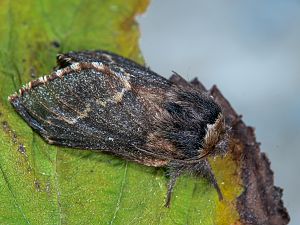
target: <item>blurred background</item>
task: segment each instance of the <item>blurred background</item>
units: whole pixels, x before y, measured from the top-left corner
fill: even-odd
[[[208,88],[216,84],[238,113],[243,115],[243,119],[247,124],[256,127],[257,141],[262,143],[261,150],[266,152],[271,162],[271,167],[275,173],[275,185],[284,188],[283,199],[291,217],[291,225],[300,225],[300,181],[299,177],[300,169],[300,151],[299,147],[300,135],[300,0],[234,1],[174,0],[153,0],[145,15],[138,18],[142,35],[140,42],[141,49],[147,65],[153,70],[166,77],[170,77],[172,69],[190,81],[196,76]]]

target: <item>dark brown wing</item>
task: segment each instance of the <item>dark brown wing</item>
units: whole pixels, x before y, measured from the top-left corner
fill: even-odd
[[[163,149],[154,149],[158,146],[147,146],[148,136],[155,128],[153,120],[156,112],[160,110],[160,105],[165,91],[170,85],[168,81],[150,71],[142,73],[141,68],[129,66],[125,68],[116,63],[110,64],[99,62],[72,62],[74,63],[56,71],[52,74],[31,82],[17,94],[10,97],[11,103],[19,113],[30,125],[34,129],[51,144],[80,148],[106,151],[130,160],[137,161],[144,164],[158,166],[163,165],[173,156]]]
[[[99,50],[97,51],[88,51],[74,52],[70,52],[63,54],[59,54],[57,57],[57,62],[59,67],[62,68],[69,66],[74,63],[83,62],[97,62],[102,63],[109,66],[110,69],[116,74],[123,74],[123,72],[129,73],[132,77],[131,81],[130,81],[133,85],[137,85],[142,86],[146,88],[154,88],[165,89],[170,86],[170,82],[166,79],[155,73],[148,68],[138,64],[131,60],[118,55],[108,51]]]
[[[133,61],[127,58],[125,58],[114,53],[108,51],[102,50],[98,50],[94,51],[70,52],[62,54],[57,55],[57,62],[60,67],[64,67],[76,62],[100,62],[110,64],[115,64],[122,65],[122,67],[125,67],[139,69],[143,71],[143,72],[148,69],[141,65],[140,65]]]

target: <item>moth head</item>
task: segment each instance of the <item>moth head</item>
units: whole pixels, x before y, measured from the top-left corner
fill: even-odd
[[[213,124],[207,124],[206,133],[203,140],[202,146],[199,150],[199,158],[202,158],[208,156],[224,155],[226,153],[228,146],[228,138],[229,128],[230,127],[226,126],[224,115],[221,111]]]
[[[209,156],[214,156],[226,153],[228,142],[228,128],[225,122],[224,115],[221,108],[209,94],[190,89],[186,90],[175,88],[169,94],[167,100],[165,103],[165,108],[167,112],[167,116],[161,117],[164,119],[160,120],[160,127],[162,131],[162,136],[171,142],[181,154],[183,154],[184,159],[200,159]]]

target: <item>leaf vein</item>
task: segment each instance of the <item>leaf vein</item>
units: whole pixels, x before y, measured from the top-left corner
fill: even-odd
[[[55,182],[57,197],[58,213],[59,219],[58,224],[61,225],[62,223],[62,214],[60,195],[61,196],[59,185],[58,175],[57,166],[58,156],[58,152],[56,149],[55,164]]]
[[[15,207],[16,207],[21,214],[23,218],[26,222],[27,224],[31,224],[27,217],[26,216],[23,210],[22,209],[22,208],[18,202],[18,201],[13,191],[11,186],[5,173],[0,163],[0,169],[4,180],[13,199]]]
[[[125,182],[127,174],[128,162],[126,162],[125,166],[124,173],[120,189],[120,191],[117,202],[113,217],[111,221],[110,220],[110,225],[112,225],[114,222],[116,218],[118,212],[120,208],[120,205],[121,201],[124,191]]]

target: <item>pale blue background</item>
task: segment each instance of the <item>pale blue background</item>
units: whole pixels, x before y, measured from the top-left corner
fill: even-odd
[[[261,150],[267,153],[272,163],[271,167],[275,172],[275,184],[284,188],[284,202],[290,213],[292,225],[300,225],[300,211],[299,207],[300,199],[300,100],[300,1],[292,0],[267,0],[261,1],[248,0],[242,1],[232,0],[222,1],[212,0],[208,1],[198,0],[167,0],[161,1],[153,0],[146,14],[138,18],[142,34],[140,45],[147,64],[155,71],[167,77],[171,74],[172,69],[188,79],[192,79],[196,76],[209,88],[215,83],[237,111],[242,114],[245,122],[249,125],[256,127],[257,140],[262,143]]]

